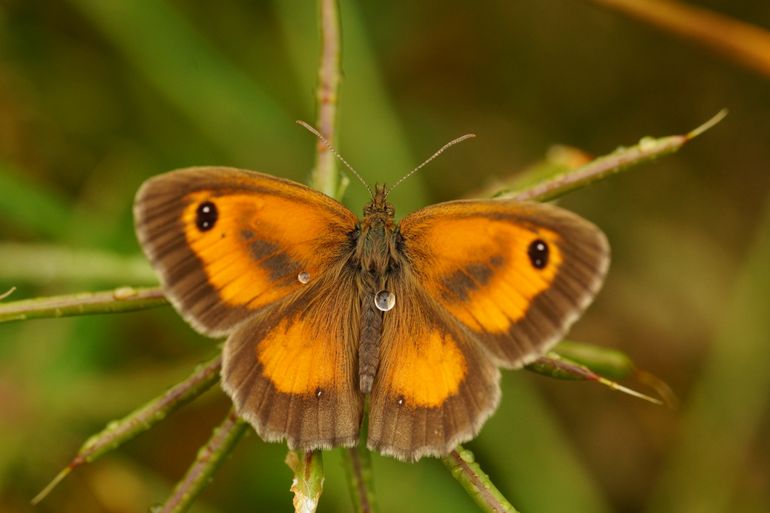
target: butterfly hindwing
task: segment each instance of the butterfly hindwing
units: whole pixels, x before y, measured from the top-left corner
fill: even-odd
[[[137,193],[134,209],[137,235],[145,252],[159,275],[165,292],[179,312],[201,332],[214,336],[225,334],[250,315],[302,287],[299,274],[315,279],[348,249],[349,233],[355,226],[356,218],[347,208],[326,196],[300,184],[259,173],[229,168],[200,167],[175,171],[149,179]]]
[[[559,340],[592,299],[603,281],[609,261],[609,248],[603,233],[592,224],[576,215],[551,205],[503,200],[484,201],[455,201],[428,207],[407,216],[400,225],[403,253],[414,269],[416,277],[432,298],[468,328],[503,367],[517,367],[533,361]]]
[[[353,274],[344,267],[338,271],[332,270],[314,282],[307,285],[307,289],[293,294],[240,325],[225,343],[222,376],[222,386],[232,399],[239,414],[251,423],[265,441],[287,440],[289,447],[306,450],[356,445],[358,439],[363,407],[363,397],[358,388],[357,372],[358,298],[354,293]]]
[[[370,449],[406,460],[415,460],[427,455],[444,456],[457,445],[474,437],[483,423],[496,407],[499,400],[499,371],[473,335],[425,294],[421,286],[410,278],[410,269],[405,266],[388,282],[397,299],[394,308],[385,314],[380,349],[379,367],[371,394],[367,444]]]

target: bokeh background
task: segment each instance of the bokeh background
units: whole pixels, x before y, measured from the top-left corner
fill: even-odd
[[[370,182],[394,181],[452,137],[474,131],[479,138],[456,147],[404,184],[392,197],[401,214],[430,203],[459,197],[541,160],[554,143],[568,144],[598,156],[646,136],[685,133],[725,107],[731,112],[722,123],[677,153],[567,196],[561,202],[605,229],[613,248],[613,263],[606,285],[590,311],[574,328],[570,338],[619,349],[671,385],[681,401],[678,410],[657,407],[594,385],[555,381],[526,372],[505,373],[502,405],[470,447],[510,501],[524,512],[765,512],[770,510],[770,129],[770,78],[728,56],[586,0],[463,2],[455,0],[389,3],[342,0],[343,59],[338,148]],[[155,283],[133,236],[131,205],[139,184],[153,174],[188,165],[230,164],[305,181],[313,162],[314,138],[294,124],[296,118],[313,121],[318,47],[317,7],[312,1],[204,1],[1,0],[0,5],[0,289],[19,287],[10,299]],[[217,342],[198,336],[168,307],[135,313],[0,324],[0,512],[30,511],[29,500],[66,464],[87,436],[165,390],[218,350]],[[36,510],[42,512],[136,512],[163,500],[230,406],[220,390],[212,390],[149,432],[67,478]],[[290,511],[290,470],[284,465],[285,447],[263,443],[254,435],[244,438],[192,511]],[[382,511],[476,511],[476,507],[437,460],[410,465],[375,456],[375,484]],[[689,2],[770,31],[770,2],[755,0]],[[325,456],[326,486],[319,511],[351,511],[338,453]],[[355,182],[348,193],[349,204],[358,212],[366,196]]]

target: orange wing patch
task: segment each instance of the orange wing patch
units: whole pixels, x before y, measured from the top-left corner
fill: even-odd
[[[255,309],[270,303],[301,287],[298,275],[305,272],[310,279],[316,278],[335,260],[341,248],[329,244],[328,239],[335,227],[316,204],[302,202],[276,195],[237,194],[216,196],[207,191],[199,191],[188,195],[185,199],[186,207],[182,215],[186,239],[190,247],[202,262],[209,284],[218,291],[221,300],[230,305]],[[199,206],[210,201],[219,215],[211,229],[203,231],[196,224]],[[341,245],[345,241],[334,240]]]
[[[332,273],[334,278],[327,276],[255,314],[232,333],[225,344],[223,354],[222,387],[232,399],[239,414],[253,425],[262,438],[268,441],[287,440],[289,447],[306,450],[355,445],[358,441],[364,399],[357,387],[356,335],[359,329],[359,319],[353,316],[354,306],[358,299],[353,292],[354,275],[338,267]]]
[[[416,285],[415,278],[407,267],[403,267],[388,283],[397,298],[394,309],[385,313],[380,351],[380,363],[371,393],[367,446],[372,449],[403,459],[415,460],[427,455],[445,455],[457,445],[473,437],[497,404],[499,396],[498,370],[483,348],[459,322],[448,315]]]
[[[336,373],[340,371],[333,364],[338,361],[336,352],[341,344],[328,333],[321,334],[318,328],[295,319],[293,323],[285,318],[267,334],[256,347],[256,356],[262,368],[262,374],[269,379],[278,391],[288,394],[313,394],[319,391],[327,391],[335,382]]]
[[[427,290],[462,322],[476,331],[503,333],[526,314],[533,299],[550,286],[562,261],[559,245],[559,234],[547,229],[519,226],[484,217],[472,217],[454,220],[426,233],[422,241],[436,256],[430,265],[424,266]],[[542,240],[550,248],[547,266],[542,269],[534,269],[528,255],[528,247],[534,240]]]
[[[453,202],[424,209],[406,218],[401,226],[404,243],[422,283],[430,295],[473,331],[503,334],[526,315],[535,297],[550,287],[563,261],[560,245],[561,237],[555,230],[524,221],[519,213],[519,218],[504,217],[501,212],[495,211],[496,202]],[[529,247],[538,240],[548,247],[547,261],[540,269],[533,266]]]
[[[430,329],[426,325],[422,331],[412,331],[408,333],[402,333],[397,343],[394,344],[388,356],[399,364],[386,367],[384,375],[377,379],[383,379],[391,386],[391,393],[401,397],[407,404],[417,407],[439,407],[449,397],[456,394],[467,373],[467,365],[464,356],[458,347],[457,342],[451,335],[436,328]]]

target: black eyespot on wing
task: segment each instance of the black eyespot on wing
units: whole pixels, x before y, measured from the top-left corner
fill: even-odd
[[[549,257],[549,248],[547,243],[541,239],[535,239],[529,246],[527,252],[532,266],[537,269],[542,269],[547,266]]]
[[[213,228],[218,218],[218,211],[216,206],[213,202],[205,201],[198,205],[196,212],[196,225],[199,230],[203,232],[207,231]]]

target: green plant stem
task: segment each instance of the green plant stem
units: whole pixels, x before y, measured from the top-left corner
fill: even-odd
[[[648,137],[644,138],[637,144],[628,148],[621,148],[608,155],[596,159],[588,164],[577,169],[552,176],[518,191],[506,191],[497,196],[522,200],[550,201],[567,193],[618,173],[630,167],[679,150],[683,145],[712,127],[726,116],[726,111],[723,110],[702,125],[686,134],[657,138]]]
[[[145,309],[164,305],[168,303],[160,288],[144,288],[122,287],[114,290],[45,297],[7,302],[0,305],[0,323],[4,322],[26,320],[38,318],[53,318],[70,316],[124,312]]]
[[[293,505],[296,513],[312,513],[316,511],[323,488],[324,478],[322,451],[293,451],[288,452],[285,462],[294,473],[294,479],[290,490],[294,493]]]
[[[175,8],[172,2],[107,2],[100,0],[68,0],[71,5],[112,43],[121,56],[196,127],[235,161],[245,165],[254,161],[255,155],[260,155],[260,165],[269,167],[270,152],[255,151],[255,142],[259,141],[263,148],[280,147],[296,135],[290,123],[275,123],[287,119],[287,114],[275,100],[257,83],[202,37],[202,33]],[[141,37],[137,37],[137,27],[154,27],[158,30],[144,30]]]
[[[318,114],[317,121],[317,129],[331,144],[335,144],[338,89],[340,78],[340,41],[339,18],[337,0],[319,0],[321,51],[318,75],[318,85],[316,94]],[[311,186],[332,197],[339,199],[340,194],[339,185],[339,176],[336,165],[336,158],[331,150],[320,139],[316,146],[316,162],[310,178]]]
[[[355,513],[373,513],[377,511],[377,503],[373,485],[373,472],[371,458],[371,453],[366,446],[366,442],[368,431],[368,415],[366,415],[362,423],[358,446],[344,449],[342,453],[342,459]],[[367,412],[370,404],[366,399],[364,408]]]
[[[459,446],[448,455],[442,458],[442,462],[449,469],[452,476],[458,481],[481,508],[487,513],[513,513],[517,511],[508,501],[491,481],[488,476],[475,461],[472,452]]]
[[[181,513],[187,511],[195,499],[210,482],[227,455],[231,452],[239,439],[248,430],[248,424],[244,421],[231,409],[222,423],[216,428],[206,445],[200,448],[195,460],[181,481],[177,484],[166,502],[160,506],[152,508],[152,513]]]
[[[53,488],[73,470],[83,464],[91,462],[141,433],[151,428],[176,409],[200,395],[218,382],[221,365],[221,354],[200,365],[199,364],[191,375],[159,396],[120,420],[110,422],[104,430],[92,436],[85,442],[71,462],[33,499],[32,503],[36,504],[43,500]]]
[[[556,379],[576,381],[590,381],[598,383],[620,392],[657,404],[662,404],[661,400],[654,398],[631,389],[604,377],[594,372],[585,366],[560,356],[553,352],[540,358],[526,367],[527,370]]]

